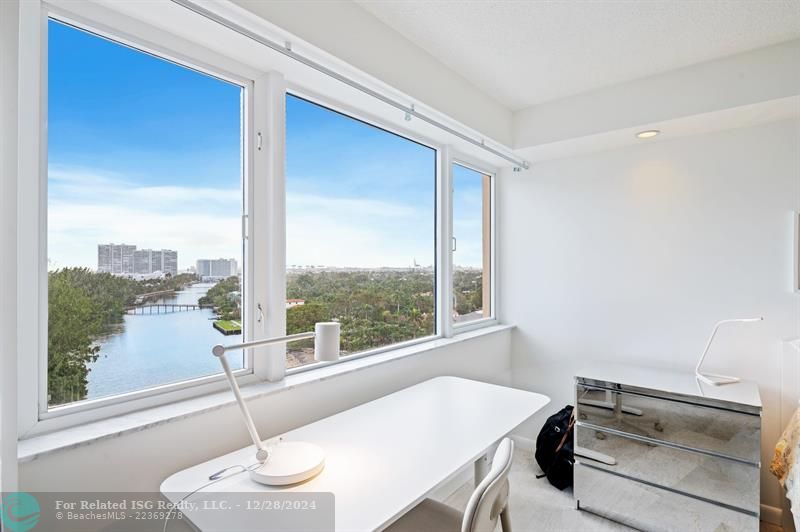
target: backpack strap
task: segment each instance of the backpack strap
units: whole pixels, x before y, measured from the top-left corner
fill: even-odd
[[[575,421],[574,409],[572,413],[571,413],[567,429],[555,451],[557,454],[562,448],[566,442],[567,438],[572,431]]]

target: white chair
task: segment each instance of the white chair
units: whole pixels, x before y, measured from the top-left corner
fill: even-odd
[[[463,514],[448,505],[429,499],[423,501],[385,530],[392,532],[494,532],[499,518],[503,532],[511,532],[511,528],[508,505],[509,486],[508,477],[512,462],[514,446],[511,439],[505,438],[500,443],[494,456],[491,469],[487,475],[479,484],[471,496]]]

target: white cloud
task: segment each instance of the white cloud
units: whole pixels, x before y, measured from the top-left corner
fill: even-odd
[[[299,195],[292,194],[287,196],[287,263],[305,265],[380,267],[411,266],[414,260],[423,265],[432,265],[434,256],[434,223],[433,210],[385,201],[357,198],[335,198],[305,194]]]
[[[52,267],[79,266],[96,267],[97,244],[109,242],[135,244],[140,248],[177,249],[180,270],[192,265],[197,258],[241,257],[240,221],[241,191],[237,189],[173,186],[140,186],[125,176],[60,167],[50,171],[50,198],[48,210],[48,255]],[[311,194],[290,194],[287,198],[289,221],[287,236],[287,263],[292,264],[319,264],[331,266],[409,266],[414,260],[426,266],[433,263],[434,224],[432,207],[412,206],[397,202],[351,197],[329,197]]]
[[[238,190],[171,186],[138,186],[131,180],[119,175],[58,167],[49,171],[48,240],[48,256],[51,267],[78,266],[96,267],[97,244],[109,242],[135,244],[138,248],[173,249],[178,250],[179,268],[183,269],[193,264],[197,258],[214,257],[237,257],[241,256],[240,226],[239,217],[241,201]]]
[[[48,169],[48,178],[50,185],[60,185],[76,187],[116,187],[132,184],[125,181],[122,175],[106,171],[101,174],[91,170],[73,168],[62,165],[50,165]]]
[[[236,257],[240,255],[240,229],[238,217],[234,217],[204,213],[169,212],[159,213],[133,205],[129,206],[120,203],[92,204],[83,203],[73,204],[52,202],[48,214],[48,256],[54,267],[71,266],[96,266],[97,244],[110,242],[134,244],[141,248],[178,250],[179,268],[183,269],[191,265],[199,258]]]
[[[119,176],[98,174],[81,170],[69,170],[61,168],[49,172],[50,197],[64,200],[74,204],[82,203],[101,204],[122,204],[128,207],[138,207],[151,211],[190,212],[217,210],[232,212],[240,210],[242,202],[242,193],[238,186],[234,188],[185,187],[172,185],[156,186],[144,186]]]
[[[287,194],[287,207],[297,211],[312,210],[319,210],[330,213],[348,213],[352,215],[398,219],[411,218],[420,214],[420,209],[401,204],[371,199],[330,197],[308,194]]]

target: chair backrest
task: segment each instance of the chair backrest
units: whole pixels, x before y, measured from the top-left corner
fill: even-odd
[[[514,446],[513,441],[509,438],[504,438],[500,443],[495,453],[490,471],[487,475],[479,484],[471,496],[465,510],[462,525],[462,532],[490,532],[494,531],[501,512],[505,509],[508,501],[509,488],[508,477],[512,462]]]

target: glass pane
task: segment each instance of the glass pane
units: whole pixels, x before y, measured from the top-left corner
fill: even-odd
[[[435,333],[435,229],[436,151],[430,148],[294,96],[287,96],[287,332],[291,334],[311,330],[317,321],[336,320],[341,322],[343,356],[431,335]],[[313,340],[289,345],[287,352],[287,367],[292,368],[313,362]]]
[[[491,177],[460,165],[453,165],[453,233],[454,237],[453,268],[453,319],[456,324],[477,320],[491,316]]]
[[[240,334],[240,289],[242,245],[240,226],[242,207],[242,88],[52,20],[48,23],[48,312],[48,393],[50,406],[106,397],[218,373],[222,370],[209,349],[225,340],[224,333]],[[242,353],[232,353],[229,358],[234,368],[244,367]]]

